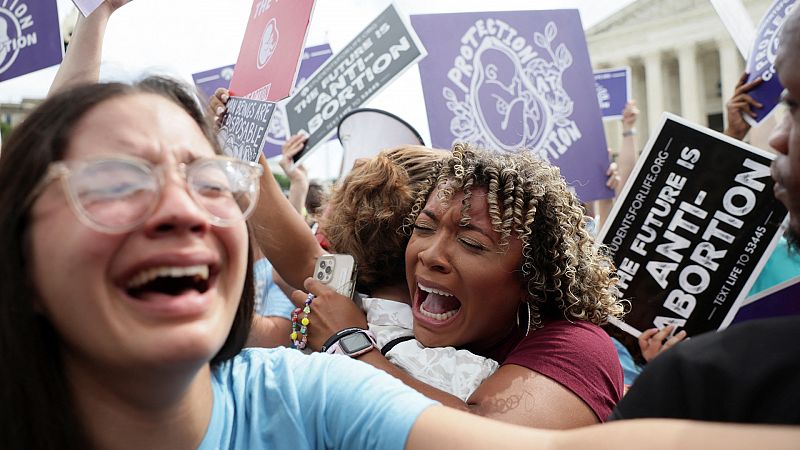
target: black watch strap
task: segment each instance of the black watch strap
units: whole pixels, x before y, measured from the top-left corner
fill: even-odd
[[[397,345],[404,342],[414,339],[414,336],[401,336],[390,341],[385,344],[380,350],[382,355],[384,356]]]

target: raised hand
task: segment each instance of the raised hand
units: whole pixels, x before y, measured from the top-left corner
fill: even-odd
[[[630,100],[625,106],[623,111],[622,122],[623,128],[623,132],[633,130],[640,112],[640,111],[636,105],[636,100]]]
[[[744,138],[751,127],[742,116],[747,115],[751,117],[757,116],[752,108],[761,108],[764,106],[752,98],[748,93],[754,88],[760,85],[764,81],[759,77],[747,84],[746,81],[748,77],[748,73],[743,73],[737,84],[733,95],[726,103],[727,116],[728,124],[724,131],[725,134],[740,140]]]
[[[215,124],[219,127],[227,109],[226,105],[230,95],[228,89],[219,87],[210,98],[208,103],[209,105],[210,113],[214,118]]]
[[[302,182],[304,177],[307,181],[306,169],[301,165],[294,165],[293,157],[303,149],[308,136],[297,134],[290,137],[281,147],[282,157],[279,163],[282,168],[292,183],[297,182]]]

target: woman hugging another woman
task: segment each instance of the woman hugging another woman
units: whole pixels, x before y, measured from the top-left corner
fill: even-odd
[[[585,227],[582,209],[574,196],[569,192],[557,169],[525,153],[508,154],[479,151],[458,144],[451,155],[428,166],[426,175],[415,187],[417,194],[404,225],[414,227],[405,249],[405,297],[410,301],[413,317],[413,332],[420,347],[451,347],[500,362],[500,368],[481,381],[465,402],[409,375],[376,350],[357,355],[358,359],[385,370],[421,392],[448,405],[509,422],[533,426],[564,428],[602,422],[622,395],[622,375],[612,342],[598,326],[624,310],[614,293],[613,265],[600,251]],[[306,279],[305,288],[318,297],[314,302],[308,345],[317,350],[341,329],[369,327],[363,313],[351,302],[317,281]],[[295,301],[305,296],[296,292]]]

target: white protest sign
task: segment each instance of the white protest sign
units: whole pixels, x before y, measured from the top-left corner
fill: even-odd
[[[720,18],[741,54],[745,60],[750,56],[753,44],[755,40],[756,30],[748,13],[741,1],[742,0],[710,0],[712,5]]]

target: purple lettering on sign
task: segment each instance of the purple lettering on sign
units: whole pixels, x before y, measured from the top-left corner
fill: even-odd
[[[0,82],[59,64],[63,57],[63,44],[60,32],[56,0],[1,0],[0,5]]]
[[[759,25],[756,35],[756,39],[747,65],[748,83],[760,77],[765,81],[748,93],[753,99],[763,104],[763,108],[753,108],[757,117],[753,118],[747,115],[743,115],[744,119],[753,126],[765,119],[779,102],[783,87],[778,78],[774,67],[781,30],[786,17],[794,7],[794,0],[775,0],[763,17]]]
[[[455,142],[467,142],[483,148],[501,151],[529,150],[560,168],[565,178],[584,202],[613,196],[613,191],[606,187],[606,172],[609,163],[602,122],[584,34],[577,10],[490,12],[421,15],[412,16],[412,24],[430,54],[419,65],[433,146],[448,148]]]

